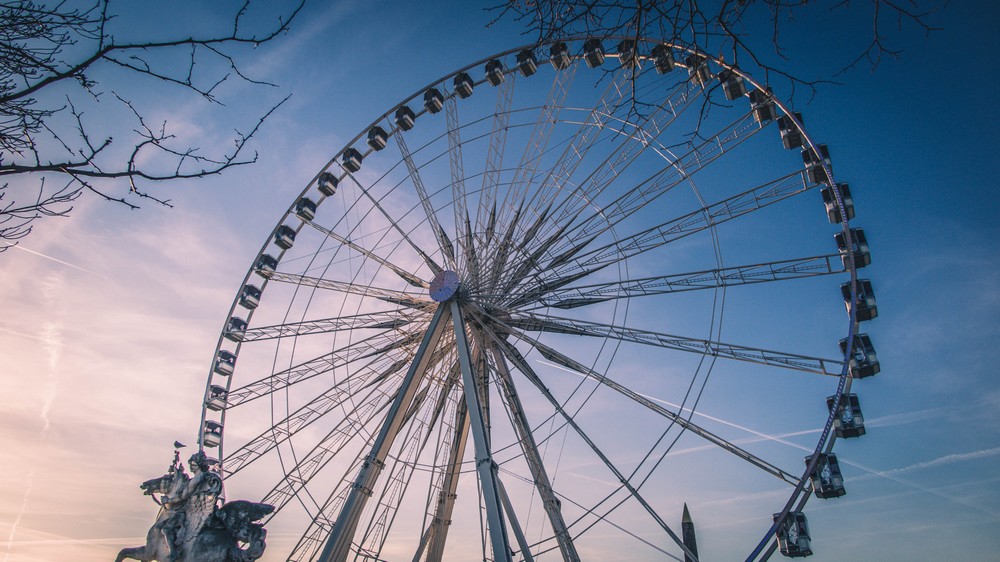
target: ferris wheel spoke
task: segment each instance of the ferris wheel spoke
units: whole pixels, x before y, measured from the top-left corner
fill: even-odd
[[[624,533],[636,540],[655,550],[676,560],[681,560],[659,546],[629,530],[625,527],[613,521],[606,515],[595,515],[595,521],[591,523],[582,531],[577,532],[576,536],[580,536],[590,528],[600,522],[607,524]],[[584,512],[593,512],[595,508],[586,506],[565,495],[559,494],[561,501],[569,503]],[[531,484],[530,479],[516,474],[501,467],[501,470],[514,477]],[[541,552],[543,554],[556,547],[551,547]]]
[[[579,251],[581,239],[588,243],[651,203],[719,158],[729,149],[748,139],[761,130],[747,114],[703,139],[698,145],[688,141],[689,150],[677,157],[664,147],[654,145],[653,149],[662,155],[667,164],[651,176],[627,189],[618,198],[577,222],[566,233],[566,242],[555,249],[556,255],[548,264],[547,268],[554,268],[566,263],[571,256]],[[598,190],[603,193],[617,178],[618,174],[612,174],[604,186],[593,186],[590,191]],[[570,214],[571,219],[576,220],[576,214]]]
[[[392,227],[414,252],[418,254],[431,270],[435,274],[442,271],[442,267],[418,246],[413,241],[407,233],[402,230],[398,223],[383,207],[380,201],[373,197],[368,190],[362,183],[358,181],[352,173],[348,172],[347,175],[355,185],[359,191],[365,195],[372,205]],[[409,282],[409,278],[403,277]]]
[[[688,141],[683,145],[687,150],[679,155],[674,154],[675,150],[659,145],[654,145],[653,149],[663,157],[665,164],[657,173],[627,189],[617,198],[602,208],[603,216],[593,215],[578,226],[581,237],[587,237],[607,228],[606,223],[617,224],[719,159],[728,151],[754,136],[765,128],[757,125],[750,113],[746,113],[710,135],[699,135],[700,142]]]
[[[551,281],[554,276],[545,276],[544,271],[565,271],[570,261],[600,236],[608,232],[617,225],[709,164],[723,155],[727,144],[742,142],[761,129],[747,124],[753,122],[752,118],[744,116],[703,141],[700,145],[691,145],[691,149],[681,157],[668,159],[671,163],[645,180],[638,183],[616,200],[577,222],[570,228],[562,227],[561,232],[566,241],[552,250],[553,256],[543,268],[541,256],[534,260],[535,274],[525,278],[521,282]],[[771,199],[782,194],[782,186],[786,183],[799,185],[791,180],[800,177],[802,172],[796,171],[757,188],[692,212],[671,222],[664,223],[638,234],[646,242],[655,239],[655,234],[650,238],[651,233],[661,233],[661,241],[645,249],[653,249],[677,239],[700,231],[750,211],[746,210],[731,216],[729,207],[739,208],[747,203],[740,197],[758,199],[768,204],[778,201]],[[606,251],[619,245],[624,241],[617,241],[591,250],[580,257],[606,252],[601,258],[587,263],[592,271],[644,251],[644,247],[632,248],[633,252],[615,260],[605,261],[615,255]],[[681,221],[702,218],[706,224],[692,230],[681,229],[674,233],[670,227],[676,228]],[[778,194],[768,193],[766,188],[774,186]],[[617,178],[617,174],[612,174],[608,185]],[[603,190],[607,185],[594,189]]]
[[[411,180],[429,223],[434,233],[438,246],[445,258],[452,268],[456,267],[454,246],[441,226],[420,175],[418,167],[414,163],[413,158],[402,133],[397,133],[394,137],[409,174]]]
[[[497,100],[490,135],[489,144],[484,162],[484,170],[480,203],[477,207],[475,223],[479,231],[485,231],[483,245],[488,247],[495,227],[496,215],[496,201],[505,151],[507,135],[510,121],[510,110],[513,97],[513,90],[515,82],[515,73],[509,73],[497,89]],[[486,209],[490,209],[488,216],[483,216]]]
[[[513,247],[525,257],[515,268],[519,272],[512,277],[519,278],[536,263],[532,260],[543,253],[557,240],[545,227],[547,223],[552,224],[551,218],[554,204],[562,205],[564,200],[558,201],[555,196],[564,190],[567,183],[590,151],[601,138],[601,133],[612,119],[616,104],[612,98],[622,99],[622,89],[629,76],[628,72],[620,70],[614,73],[599,100],[577,124],[575,132],[547,174],[538,183],[538,188],[528,200],[521,200],[519,209],[526,209],[529,214],[536,213],[536,218],[523,232],[520,243]],[[506,261],[512,247],[507,246],[495,262],[498,267],[507,267]],[[539,250],[533,247],[540,232],[545,240]],[[535,182],[535,177],[521,177],[526,180],[525,189]],[[538,153],[535,158],[540,160],[543,153]],[[511,226],[516,228],[516,219]]]
[[[613,115],[618,104],[624,97],[623,89],[627,88],[631,73],[623,68],[613,73],[602,95],[586,115],[580,120],[579,125],[570,141],[544,178],[539,183],[539,187],[527,202],[529,207],[540,208],[551,206],[557,193],[564,189],[566,183],[576,170],[586,159],[587,154],[602,137],[600,133],[615,119]]]
[[[315,560],[324,544],[328,539],[335,520],[326,514],[333,512],[338,505],[342,503],[346,494],[349,475],[359,469],[364,463],[363,457],[358,457],[352,462],[350,467],[346,470],[337,487],[333,489],[303,533],[287,558],[288,562],[305,562]]]
[[[557,273],[542,280],[548,282],[578,268],[593,271],[649,251],[680,239],[754,212],[793,197],[816,187],[816,185],[803,182],[799,171],[787,175],[723,200],[708,205],[679,217],[599,247],[584,251],[570,260],[574,264],[556,268]]]
[[[288,468],[282,478],[264,497],[263,501],[275,506],[275,514],[303,492],[312,480],[333,460],[346,449],[353,439],[360,439],[362,448],[374,439],[373,433],[367,430],[385,410],[392,401],[392,393],[381,394],[381,389],[368,394],[353,407],[349,414],[340,419],[328,433],[293,466]],[[318,510],[318,514],[328,513],[325,508],[332,500],[332,495],[349,484],[349,475],[361,462],[360,456],[343,474],[339,484],[325,504]]]
[[[511,210],[516,206],[518,215],[522,212],[525,196],[530,186],[535,180],[538,167],[541,161],[542,155],[547,154],[547,148],[561,109],[577,71],[577,64],[556,71],[546,99],[542,105],[515,172],[513,180],[500,208],[498,224],[503,225],[509,224]]]
[[[453,94],[446,97],[444,104],[445,106],[449,164],[451,175],[452,198],[456,236],[461,246],[465,246],[466,253],[469,249],[466,240],[469,234],[466,227],[468,221],[467,202],[462,144],[460,133],[461,125],[458,118],[457,95]]]
[[[626,477],[607,456],[582,429],[571,414],[565,411],[560,403],[551,393],[518,350],[508,342],[487,328],[488,331],[503,354],[511,364],[537,388],[540,393],[601,461],[628,492],[631,499],[639,503],[660,528],[664,530],[673,542],[692,558],[698,559],[673,530],[652,507]]]
[[[731,453],[758,468],[794,486],[800,482],[800,478],[770,463],[697,425],[681,415],[666,408],[651,399],[600,373],[591,369],[560,352],[534,339],[527,338],[515,333],[515,335],[533,347],[545,358],[583,376],[591,379],[611,389],[702,438],[711,444]]]
[[[435,304],[431,300],[426,298],[423,292],[417,293],[382,288],[375,286],[313,277],[297,274],[278,272],[272,272],[268,280],[289,284],[317,288],[366,297],[373,297],[388,302],[419,309],[425,309]]]
[[[399,350],[404,353],[418,341],[420,334],[416,332],[404,335],[378,334],[349,344],[328,354],[317,357],[232,390],[227,395],[227,410],[236,407],[261,397],[270,395],[274,393],[356,361],[384,355]]]
[[[525,457],[535,488],[538,492],[564,562],[579,562],[580,558],[561,512],[560,504],[547,473],[534,436],[514,384],[513,380],[502,351],[494,344],[491,351],[500,388],[508,408],[521,449]]]
[[[403,268],[392,263],[364,247],[312,221],[304,221],[313,228],[369,259],[391,270],[413,287],[429,288],[429,283]]]
[[[364,329],[379,330],[398,330],[404,326],[426,318],[426,314],[402,314],[398,311],[386,311],[339,317],[290,323],[247,329],[243,341],[247,342],[279,338],[328,333],[346,330],[360,330]]]
[[[845,269],[839,254],[826,255],[704,270],[700,271],[584,285],[569,288],[559,287],[542,294],[538,289],[508,296],[513,298],[504,306],[511,309],[530,310],[546,307],[569,309],[617,299],[673,293],[789,280],[844,273]],[[502,295],[486,295],[498,298]]]
[[[615,339],[624,342],[635,343],[708,356],[724,358],[812,373],[840,377],[843,365],[842,361],[819,358],[701,339],[691,338],[632,328],[552,316],[537,315],[525,312],[514,313],[508,320],[491,319],[512,329],[533,332],[546,332]]]
[[[378,365],[370,365],[339,381],[329,390],[323,393],[261,433],[256,437],[227,455],[224,470],[227,476],[232,476],[292,437],[293,434],[301,430],[330,413],[342,407],[347,400],[357,400],[367,388],[369,396],[377,398],[376,393],[387,395],[380,387],[385,384],[387,379],[404,368],[408,361],[404,359],[390,362],[383,361]],[[355,404],[348,416],[355,416],[366,400],[360,400],[361,404]]]
[[[651,147],[655,147],[654,143],[693,103],[704,91],[700,88],[693,88],[688,83],[687,87],[678,88],[661,103],[657,104],[650,112],[644,115],[634,115],[638,118],[636,123],[630,123],[629,118],[634,116],[631,110],[625,118],[615,118],[621,122],[619,136],[615,138],[622,141],[622,148],[611,152],[598,166],[565,197],[552,224],[571,223],[587,204],[602,193],[643,153]],[[630,72],[623,75],[629,77]]]
[[[317,475],[346,448],[350,441],[363,434],[367,435],[361,445],[362,449],[370,448],[375,439],[376,432],[368,430],[384,412],[389,408],[398,392],[398,387],[385,388],[384,382],[391,373],[387,371],[363,387],[370,389],[346,416],[340,419],[331,431],[297,462],[295,466],[286,471],[286,475],[267,495],[263,501],[275,505],[277,511],[300,493],[310,482]],[[359,456],[359,462],[348,468],[341,480],[340,487],[348,487],[363,457]],[[330,503],[336,499],[333,493],[326,503],[319,509],[319,513],[330,513]],[[432,355],[432,364],[448,357],[440,350]],[[340,502],[344,500],[345,494],[341,493]]]

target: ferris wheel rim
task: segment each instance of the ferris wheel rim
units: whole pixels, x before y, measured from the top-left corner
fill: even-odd
[[[338,158],[348,149],[354,146],[363,139],[366,132],[391,118],[392,114],[400,108],[412,102],[428,89],[444,83],[464,72],[496,58],[508,57],[527,48],[539,48],[537,44],[507,50],[480,60],[445,75],[440,79],[430,83],[427,87],[419,90],[380,116],[336,153],[333,159],[321,168],[320,172],[311,180],[298,196],[293,199],[293,203],[276,224],[275,228],[265,241],[257,255],[257,260],[264,254],[270,244],[272,238],[277,231],[290,217],[295,215],[295,204],[311,190],[321,175],[335,165]],[[853,260],[853,255],[849,255],[849,264],[845,265],[846,269],[850,276],[852,296],[856,295],[857,272]],[[849,309],[849,325],[848,338],[849,346],[846,355],[850,354],[856,323],[856,309]],[[850,390],[847,361],[844,361],[842,370],[840,374],[840,388],[844,391],[838,392],[838,396]],[[717,59],[709,58],[718,65],[738,73],[753,84],[760,91],[764,91],[763,87],[754,82],[739,69],[725,64]],[[800,122],[796,121],[796,125],[812,150],[818,151],[818,147],[808,135]],[[829,450],[832,446],[835,436],[825,440],[821,439],[813,456],[814,461],[820,450],[825,447]],[[794,114],[778,100],[771,98],[780,109],[794,120]],[[257,271],[256,267],[252,266],[248,271],[242,285],[249,283]],[[809,470],[799,480],[798,488],[803,490],[807,482]],[[239,294],[230,309],[230,317],[239,309]],[[216,348],[217,352],[223,348],[224,336],[220,335]],[[202,423],[208,418],[208,408],[203,405],[202,412]],[[846,218],[840,223],[844,232],[848,232],[848,221]],[[699,52],[680,46],[671,46],[676,49],[683,49],[692,54]],[[631,37],[610,37],[603,40],[626,39],[634,39]],[[573,55],[574,62],[578,64],[582,55]],[[827,172],[831,182],[833,177],[832,171],[827,165]],[[843,211],[843,202],[837,201],[841,208],[842,216],[847,216]],[[391,130],[390,136],[402,133],[398,130]],[[243,342],[239,342],[236,346],[237,355]],[[447,99],[453,99],[457,94],[451,92]],[[225,458],[222,454],[222,444],[219,445],[220,457]],[[834,412],[830,412],[830,419],[834,418]],[[423,115],[426,111],[420,111],[417,116]],[[661,44],[661,42],[647,41],[649,43]],[[369,150],[363,155],[366,156],[373,151]],[[211,384],[212,377],[210,371],[209,384]],[[770,537],[766,536],[762,543],[767,541]],[[572,41],[580,39],[568,39],[565,41]],[[269,280],[265,279],[263,284],[267,284]],[[198,446],[202,446],[200,437]],[[298,229],[304,228],[305,222]],[[828,426],[824,433],[830,431]],[[225,420],[225,409],[222,416]],[[513,69],[508,71],[514,73]],[[787,506],[785,512],[789,511]],[[789,500],[790,505],[793,500]],[[414,206],[411,211],[417,207]]]

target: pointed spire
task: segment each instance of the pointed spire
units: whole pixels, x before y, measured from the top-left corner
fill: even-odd
[[[686,503],[685,502],[682,517],[682,527],[683,541],[684,545],[689,552],[685,552],[684,562],[696,562],[698,555],[697,543],[693,521],[691,517]]]

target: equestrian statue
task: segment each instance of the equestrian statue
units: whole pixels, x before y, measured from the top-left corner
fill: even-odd
[[[266,530],[257,521],[274,511],[271,505],[240,500],[228,502],[222,500],[222,477],[212,467],[204,453],[199,451],[189,458],[190,476],[180,461],[179,443],[175,443],[174,459],[166,475],[141,483],[140,488],[160,506],[156,520],[148,532],[145,545],[120,550],[115,562],[131,559],[147,562],[251,562],[260,558],[264,553]]]

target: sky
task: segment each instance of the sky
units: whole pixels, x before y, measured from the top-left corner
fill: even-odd
[[[290,92],[293,97],[270,118],[257,136],[258,163],[213,178],[155,188],[172,201],[173,209],[147,205],[137,211],[83,197],[68,218],[46,219],[19,245],[0,256],[0,562],[28,562],[70,558],[85,562],[111,559],[120,548],[141,544],[156,512],[137,484],[162,474],[171,460],[173,440],[194,444],[207,370],[230,306],[257,252],[290,202],[343,145],[388,108],[443,75],[490,54],[530,42],[511,21],[483,30],[491,16],[477,4],[365,2],[308,5],[285,38],[242,54],[247,74],[280,85],[273,90],[228,85],[229,105],[221,109],[196,101],[180,101],[169,92],[136,83],[133,94],[151,96],[154,116],[202,144],[225,143],[234,116],[253,115]],[[1000,218],[990,195],[998,162],[992,130],[1000,117],[991,95],[997,85],[989,54],[997,51],[1000,8],[983,2],[953,2],[931,18],[939,28],[928,37],[908,29],[898,40],[903,51],[897,60],[886,59],[873,71],[863,64],[793,102],[811,134],[832,148],[837,176],[849,179],[874,260],[865,273],[875,285],[881,315],[866,327],[878,350],[882,373],[855,386],[862,396],[868,435],[835,448],[845,471],[847,497],[807,504],[818,560],[992,559],[1000,546],[1000,391],[995,372],[1000,321]],[[828,77],[838,45],[819,14],[785,37],[795,69]],[[706,405],[703,413],[769,434],[788,433],[781,456],[796,457],[823,420],[795,419],[780,427],[724,400]],[[713,516],[729,508],[741,514],[743,496],[767,496],[773,485],[691,505],[701,542],[727,543],[741,531]],[[283,530],[269,537],[271,545],[288,543]],[[721,468],[701,467],[712,478],[726,478]],[[787,412],[799,412],[801,404],[788,403]]]

